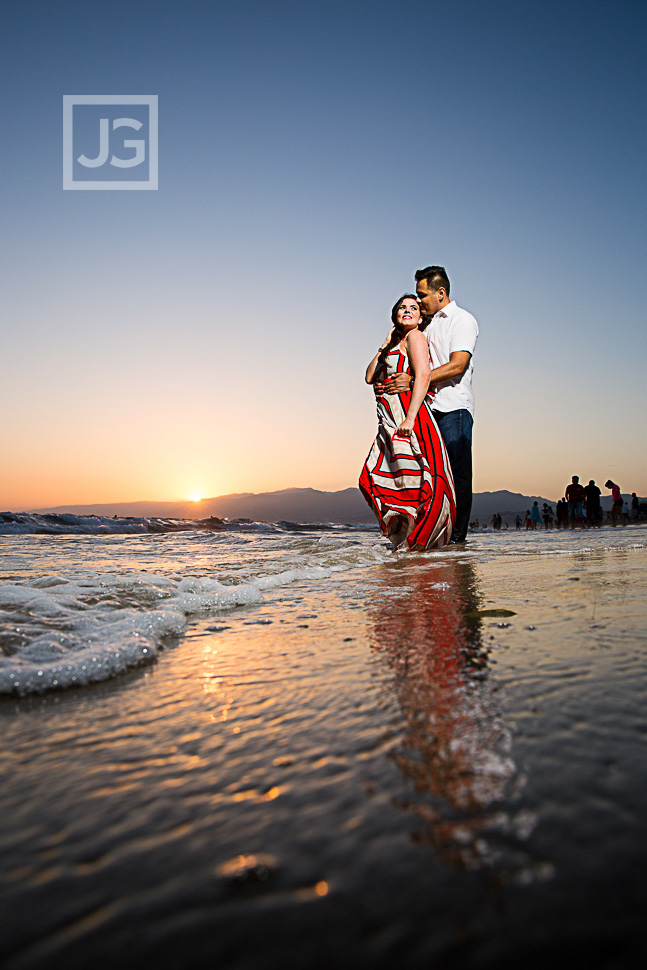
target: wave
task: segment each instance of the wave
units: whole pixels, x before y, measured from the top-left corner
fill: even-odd
[[[214,516],[199,520],[191,519],[119,517],[109,517],[94,515],[81,516],[70,513],[21,513],[5,512],[0,514],[0,535],[60,535],[71,534],[98,535],[163,534],[192,531],[213,532],[229,531],[266,532],[288,531],[293,532],[320,530],[325,531],[337,531],[350,529],[358,531],[374,530],[374,526],[364,524],[302,523],[283,520],[276,523],[258,522],[245,518],[225,519]]]
[[[142,572],[123,575],[100,574],[83,578],[48,576],[27,585],[10,584],[0,585],[0,610],[5,621],[0,630],[0,695],[15,694],[21,696],[106,680],[134,667],[154,661],[169,638],[181,638],[186,628],[186,616],[262,602],[262,594],[256,586],[248,584],[230,587],[208,578],[189,577],[177,579]]]
[[[107,517],[64,514],[0,513],[4,569],[0,574],[0,696],[22,696],[76,687],[116,677],[130,669],[154,662],[166,645],[183,637],[190,616],[257,607],[278,588],[298,584],[302,591],[335,582],[338,572],[354,571],[353,591],[363,582],[361,570],[412,559],[408,553],[393,553],[375,526],[293,522],[263,523],[246,520],[111,519]],[[463,562],[484,562],[501,557],[525,557],[644,552],[647,547],[645,525],[616,530],[478,534],[461,550],[434,550],[413,557],[414,563],[442,563],[458,554]],[[85,540],[60,541],[56,536],[85,535]],[[140,533],[139,541],[128,538]]]
[[[100,517],[52,516],[54,531],[44,536],[19,535],[3,537],[4,569],[0,576],[0,696],[24,696],[86,685],[113,678],[133,668],[154,662],[166,645],[183,637],[189,617],[260,605],[266,593],[296,583],[311,585],[329,582],[336,573],[381,563],[391,551],[371,537],[358,535],[354,530],[306,532],[250,521],[223,524],[223,530],[195,532],[196,522],[185,520],[185,530],[131,541],[128,535],[95,534],[102,523]],[[37,531],[43,517],[24,513],[8,524]],[[61,541],[57,536],[72,531],[86,533],[86,541]],[[134,520],[129,531],[150,531],[151,520]],[[103,523],[113,527],[114,519]]]

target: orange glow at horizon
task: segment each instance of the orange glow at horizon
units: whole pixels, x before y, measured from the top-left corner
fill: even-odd
[[[295,380],[272,390],[272,407],[259,408],[256,392],[240,399],[231,375],[224,373],[225,391],[215,390],[198,372],[193,383],[202,388],[196,417],[196,398],[182,398],[178,389],[168,402],[168,384],[121,387],[118,396],[107,379],[85,409],[77,406],[78,395],[90,393],[75,370],[64,382],[55,370],[22,377],[15,397],[23,396],[25,404],[0,431],[3,473],[0,479],[0,512],[133,502],[170,502],[188,506],[223,495],[270,492],[288,488],[312,488],[329,492],[356,486],[359,470],[375,435],[375,410],[371,391],[357,377],[360,351],[337,371],[342,393],[327,396],[314,380],[307,386],[307,369],[297,369]],[[618,482],[623,493],[647,494],[647,461],[643,450],[635,447],[635,430],[630,421],[615,427],[611,436],[600,422],[580,427],[577,440],[554,435],[555,422],[542,411],[515,414],[502,424],[503,405],[495,392],[498,384],[487,380],[487,359],[478,389],[478,414],[474,435],[474,492],[507,490],[557,501],[573,473],[602,484],[609,477]],[[53,397],[57,419],[55,425],[42,419],[45,392]],[[262,387],[265,375],[262,367],[249,373],[251,387]],[[321,373],[331,372],[339,362],[322,360]],[[230,419],[232,401],[238,401],[235,421]],[[276,414],[290,417],[277,422]]]

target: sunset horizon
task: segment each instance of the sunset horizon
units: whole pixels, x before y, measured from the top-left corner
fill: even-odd
[[[335,488],[319,488],[314,485],[294,485],[273,489],[255,490],[245,489],[193,498],[186,496],[166,498],[112,498],[93,501],[63,501],[27,506],[16,505],[0,507],[0,512],[21,513],[35,513],[80,509],[147,506],[172,506],[180,509],[185,507],[188,512],[221,500],[286,494],[291,492],[312,491],[325,495],[334,495],[351,490],[357,490],[359,486],[355,483]],[[562,498],[567,482],[565,482],[561,491],[525,490],[508,486],[484,489],[474,488],[474,497],[501,493],[508,493],[527,497],[536,496],[555,502]],[[605,489],[603,481],[597,480],[602,492],[602,499],[610,500],[611,494],[610,489]],[[624,496],[630,496],[634,490],[641,500],[646,497],[639,489],[621,489]]]

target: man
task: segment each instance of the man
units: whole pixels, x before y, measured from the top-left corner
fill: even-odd
[[[583,526],[584,520],[583,505],[586,495],[584,487],[580,485],[578,476],[572,476],[572,483],[566,487],[565,495],[568,505],[568,515],[570,523],[570,528],[574,530],[577,520]]]
[[[425,331],[430,351],[431,367],[429,390],[435,393],[432,409],[447,450],[453,474],[456,492],[457,515],[451,543],[464,542],[467,534],[472,502],[472,432],[474,409],[474,398],[472,389],[473,355],[479,330],[476,318],[449,299],[450,283],[443,266],[429,266],[415,273],[417,298],[423,313],[432,317]],[[414,380],[408,375],[401,375],[375,387],[377,393],[407,391]]]
[[[601,509],[601,490],[596,484],[594,480],[590,480],[587,486],[584,487],[586,507],[586,517],[590,527],[600,527],[602,518]]]

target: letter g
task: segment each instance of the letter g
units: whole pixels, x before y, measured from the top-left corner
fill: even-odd
[[[135,149],[135,156],[131,158],[125,159],[112,155],[110,160],[110,164],[116,167],[125,168],[137,166],[145,161],[145,140],[124,140],[124,147]],[[113,120],[112,126],[113,130],[122,127],[129,127],[135,130],[139,130],[142,126],[142,123],[132,118],[121,118]]]

